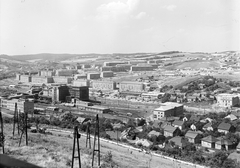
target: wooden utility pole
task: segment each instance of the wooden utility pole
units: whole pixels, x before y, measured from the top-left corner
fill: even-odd
[[[71,168],[73,168],[74,164],[74,159],[77,158],[79,162],[79,168],[81,168],[81,164],[80,153],[79,143],[79,139],[81,136],[78,131],[78,127],[76,125],[74,128],[74,137],[73,148],[72,159],[72,163]],[[77,140],[77,149],[78,155],[77,156],[73,156],[75,155],[75,149],[76,151],[75,146]]]
[[[99,131],[99,118],[97,113],[96,118],[95,128],[94,141],[93,149],[92,162],[92,168],[94,164],[94,158],[95,152],[98,152],[98,166],[100,166],[100,146]],[[98,141],[97,143],[98,147],[99,148],[95,149],[96,144],[96,140]]]
[[[20,134],[19,129],[19,118],[17,106],[17,103],[15,103],[15,108],[14,115],[13,128],[13,137],[15,133],[15,129],[17,123],[18,136]]]
[[[0,106],[0,124],[1,128],[0,139],[0,147],[2,147],[2,152],[4,155],[4,143],[5,139],[3,129],[3,122],[1,108]]]
[[[90,138],[91,140],[90,131],[90,127],[91,125],[89,121],[87,124],[87,128],[86,132],[87,130],[86,143],[86,149],[88,146],[89,143],[89,149],[91,149],[91,142]]]
[[[28,146],[28,138],[27,129],[27,125],[28,113],[26,112],[22,113],[21,112],[21,115],[19,115],[20,120],[21,134],[19,143],[19,147],[20,146],[24,132],[25,134],[26,146]]]

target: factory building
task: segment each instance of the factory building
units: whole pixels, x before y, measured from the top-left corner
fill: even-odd
[[[153,120],[159,120],[164,117],[170,117],[179,116],[183,115],[183,104],[181,104],[173,102],[165,102],[167,103],[162,103],[160,107],[153,110]]]
[[[32,83],[37,83],[35,84],[40,83],[40,84],[43,83],[54,83],[53,77],[48,76],[50,77],[44,76],[32,76]]]
[[[61,85],[63,86],[53,86],[52,89],[52,102],[64,102],[66,101],[66,97],[70,95],[68,86],[67,86]]]
[[[122,92],[128,91],[129,92],[141,92],[145,91],[145,87],[144,83],[140,82],[122,81],[124,82],[120,82],[119,85],[119,91]]]
[[[20,77],[20,81],[26,83],[27,83],[31,82],[32,77],[29,75],[21,75]]]
[[[151,66],[132,66],[130,70],[131,72],[140,71],[152,71],[155,69]]]
[[[90,86],[90,81],[85,79],[86,80],[82,79],[77,79],[79,80],[73,80],[73,86],[79,87],[84,86]]]
[[[56,70],[56,76],[71,76],[76,73],[76,70],[60,69],[58,70]]]
[[[58,76],[54,76],[53,79],[54,83],[65,84],[71,84],[71,83],[73,79],[72,77]]]
[[[100,73],[96,72],[94,73],[89,73],[87,74],[87,78],[88,80],[95,79],[99,79],[100,77]]]
[[[87,75],[85,74],[78,74],[74,75],[74,77],[75,80],[80,79],[87,79]]]
[[[126,62],[120,61],[117,62],[117,61],[113,62],[104,62],[103,66],[115,66],[119,64],[126,64]]]
[[[105,72],[101,72],[100,77],[103,78],[113,77],[114,75],[115,74],[111,71],[103,71]]]
[[[93,81],[92,84],[92,88],[95,90],[115,90],[116,88],[116,82],[112,81]]]
[[[49,76],[54,76],[55,74],[56,73],[52,70],[42,70],[38,72],[39,76],[44,76],[42,77]]]
[[[25,112],[32,113],[34,110],[34,102],[22,99],[13,99],[9,100],[5,99],[1,99],[1,107],[12,111],[15,111],[15,104],[17,104],[17,111],[21,113]]]
[[[73,98],[76,98],[80,100],[89,100],[89,87],[87,86],[75,87],[77,86],[71,86],[73,87],[69,87],[70,96]]]

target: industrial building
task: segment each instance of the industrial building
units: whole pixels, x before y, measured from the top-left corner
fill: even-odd
[[[45,99],[50,100],[54,103],[61,102],[65,102],[66,100],[66,96],[69,96],[70,95],[68,86],[64,85],[58,85],[60,86],[55,86],[47,87],[43,88],[42,93],[43,94],[39,96],[41,100],[42,99]]]
[[[87,74],[87,78],[88,80],[95,79],[99,79],[100,77],[100,73],[96,72],[94,73],[89,73]]]
[[[131,72],[140,71],[153,71],[154,69],[155,68],[150,65],[144,65],[146,66],[142,65],[144,66],[132,66],[130,70]]]
[[[124,81],[123,81],[119,83],[119,91],[122,92],[126,91],[135,92],[141,92],[145,91],[145,87],[144,83],[140,82]]]
[[[111,71],[105,71],[100,73],[100,77],[103,78],[113,77],[114,75],[115,74]]]
[[[15,104],[17,104],[17,111],[21,113],[25,112],[32,113],[34,110],[34,102],[22,99],[13,99],[9,100],[5,99],[1,99],[1,107],[12,111],[15,111]]]
[[[159,120],[164,117],[168,117],[179,116],[183,114],[183,104],[181,104],[173,102],[165,102],[167,103],[162,103],[160,107],[153,110],[153,120]]]
[[[127,64],[136,65],[140,63],[147,63],[147,60],[132,60],[127,62],[129,63]]]
[[[90,86],[90,81],[85,79],[86,80],[82,79],[77,79],[79,80],[73,80],[73,86],[81,87],[82,86]]]
[[[92,84],[92,88],[95,90],[115,90],[116,88],[116,82],[112,81],[93,81]]]
[[[216,96],[217,102],[217,104],[221,107],[226,107],[231,108],[229,107],[234,107],[240,104],[239,98],[238,95],[234,94],[230,94],[224,93],[222,94],[220,94]]]
[[[49,76],[32,76],[32,83],[41,83],[39,84],[44,83],[54,83],[53,77]]]
[[[69,87],[69,91],[70,95],[72,98],[76,98],[80,100],[89,100],[89,87],[87,86],[75,87],[77,86],[71,86],[73,87]]]

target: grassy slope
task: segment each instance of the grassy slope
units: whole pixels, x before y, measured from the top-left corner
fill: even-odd
[[[6,124],[5,125],[6,146],[5,148],[7,154],[13,157],[18,158],[43,167],[52,168],[63,168],[70,167],[71,161],[72,150],[72,146],[73,140],[71,136],[63,134],[55,135],[43,135],[39,134],[29,133],[29,146],[25,146],[23,140],[21,147],[18,147],[18,140],[16,135],[13,139],[11,133],[12,129],[12,125]],[[149,155],[142,152],[134,151],[130,152],[128,149],[107,143],[101,141],[101,155],[105,155],[107,152],[111,151],[113,158],[114,163],[117,163],[118,167],[126,167],[130,168],[143,167],[148,167],[149,163],[150,166],[155,168],[160,167],[169,168],[174,167],[175,163],[171,161],[161,158]],[[85,148],[85,137],[81,137],[80,140],[82,167],[89,167],[91,164],[91,150]],[[188,168],[192,166],[184,165],[180,166]],[[74,167],[77,167],[77,161],[75,161]],[[103,160],[101,157],[101,163]]]

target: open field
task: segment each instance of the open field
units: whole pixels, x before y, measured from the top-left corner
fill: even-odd
[[[7,154],[15,158],[21,159],[40,166],[50,168],[56,168],[54,167],[63,168],[70,167],[71,163],[72,146],[73,140],[72,135],[67,134],[63,133],[55,133],[52,135],[44,135],[36,133],[29,133],[29,146],[25,146],[24,142],[24,138],[22,142],[21,147],[18,147],[18,141],[17,136],[13,137],[11,136],[12,125],[8,124],[5,124],[5,130],[4,130],[6,138],[5,145],[5,149]],[[114,167],[131,168],[144,168],[142,167],[163,168],[182,167],[189,168],[193,166],[178,163],[180,162],[175,162],[162,158],[149,154],[145,154],[144,152],[134,151],[130,149],[120,146],[103,141],[101,141],[101,154],[102,156],[106,155],[110,150],[113,156],[113,160],[117,165]],[[85,141],[86,139],[83,135],[80,139],[81,156],[82,168],[90,167],[91,163],[91,150],[85,148]],[[77,167],[77,161],[74,162],[75,167]],[[101,157],[101,162],[103,160]]]

